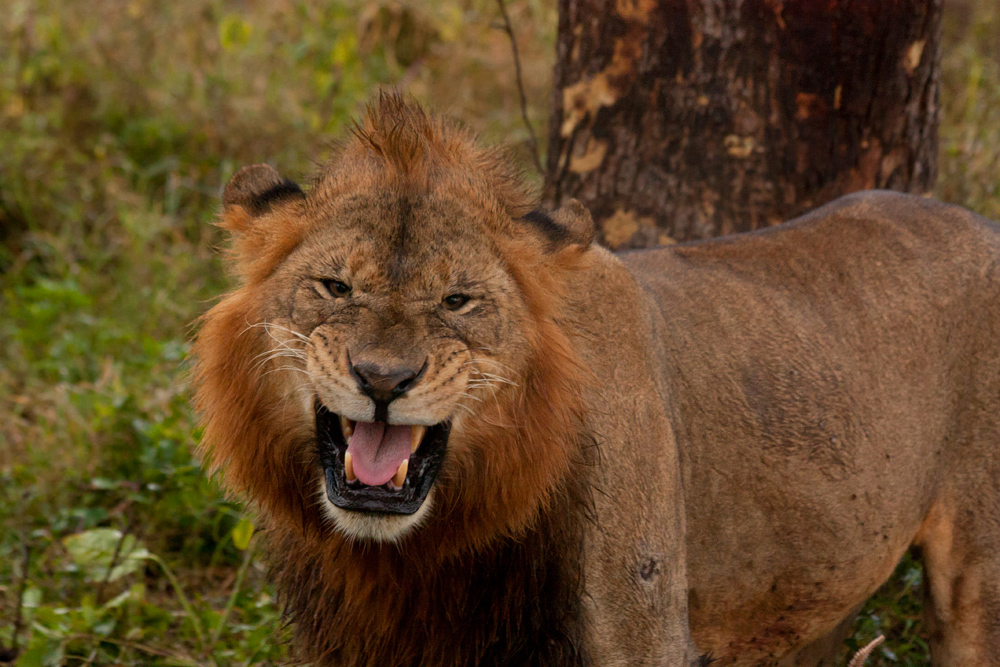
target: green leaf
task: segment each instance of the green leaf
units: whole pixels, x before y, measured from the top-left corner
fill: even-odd
[[[19,666],[28,667],[43,667],[45,664],[44,660],[51,647],[41,638],[37,640],[33,639],[32,643],[26,652],[21,655],[17,663]]]
[[[22,599],[22,604],[24,608],[31,609],[37,608],[41,604],[42,596],[42,591],[38,588],[33,586],[26,589]]]
[[[252,31],[252,26],[234,14],[229,14],[222,19],[219,29],[219,35],[221,43],[226,50],[234,50],[245,46],[249,41]]]
[[[334,64],[339,66],[343,66],[356,59],[357,45],[357,38],[353,32],[345,32],[334,44],[331,53],[331,59]]]
[[[102,636],[109,636],[114,630],[117,623],[117,619],[113,617],[102,620],[92,625],[92,632],[97,635]]]
[[[244,551],[248,548],[250,541],[254,533],[254,525],[248,518],[244,517],[237,524],[233,529],[232,534],[233,543],[239,550]]]
[[[132,589],[124,591],[103,605],[102,612],[119,607],[131,599],[133,594]]]
[[[69,536],[63,540],[64,545],[75,563],[84,571],[89,581],[115,581],[138,570],[143,565],[143,560],[149,557],[149,553],[134,536],[122,534],[119,530],[108,528],[96,528]]]

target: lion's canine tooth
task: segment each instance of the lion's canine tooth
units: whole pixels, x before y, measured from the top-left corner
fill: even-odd
[[[348,451],[345,455],[344,462],[346,478],[348,482],[354,482],[357,478],[354,472],[352,456]]]
[[[402,487],[408,470],[408,460],[404,460],[400,465],[394,476],[392,480],[393,484],[397,487]]]
[[[343,416],[339,417],[342,429],[343,434],[346,439],[350,438],[353,433],[353,427],[351,421]]]
[[[411,454],[417,451],[427,430],[427,427],[422,425],[415,425],[411,427]]]

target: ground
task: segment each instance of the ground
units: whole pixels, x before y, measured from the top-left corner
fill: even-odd
[[[534,180],[508,46],[494,0],[446,0],[438,3],[179,0],[168,4],[142,0],[11,0],[0,7],[0,651],[11,646],[18,617],[21,665],[192,665],[281,664],[290,658],[279,638],[286,633],[252,538],[252,519],[224,495],[190,455],[199,434],[189,405],[185,365],[191,323],[229,283],[215,252],[225,241],[213,222],[221,186],[241,164],[268,161],[294,177],[305,177],[379,83],[396,84],[435,108],[460,118],[490,141],[510,143]],[[946,5],[939,197],[1000,220],[1000,10],[992,0],[957,0]],[[860,646],[881,631],[889,637],[869,665],[922,665],[927,659],[919,621],[921,568],[908,557],[859,618],[849,647]],[[529,116],[540,138],[546,126],[556,13],[552,0],[510,0],[508,8],[522,48]]]

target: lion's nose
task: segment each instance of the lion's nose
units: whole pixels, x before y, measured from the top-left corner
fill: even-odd
[[[361,391],[375,402],[377,419],[384,415],[389,403],[406,393],[416,382],[423,373],[426,367],[426,363],[419,368],[398,366],[385,366],[372,362],[362,362],[350,365],[351,372]]]

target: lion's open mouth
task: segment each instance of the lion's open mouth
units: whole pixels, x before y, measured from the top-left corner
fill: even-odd
[[[332,412],[317,400],[315,404],[317,444],[321,463],[324,469],[326,489],[329,500],[337,507],[347,510],[401,514],[412,514],[420,508],[432,486],[444,457],[450,428],[448,421],[429,427],[414,425],[392,425],[381,422],[353,422]]]

